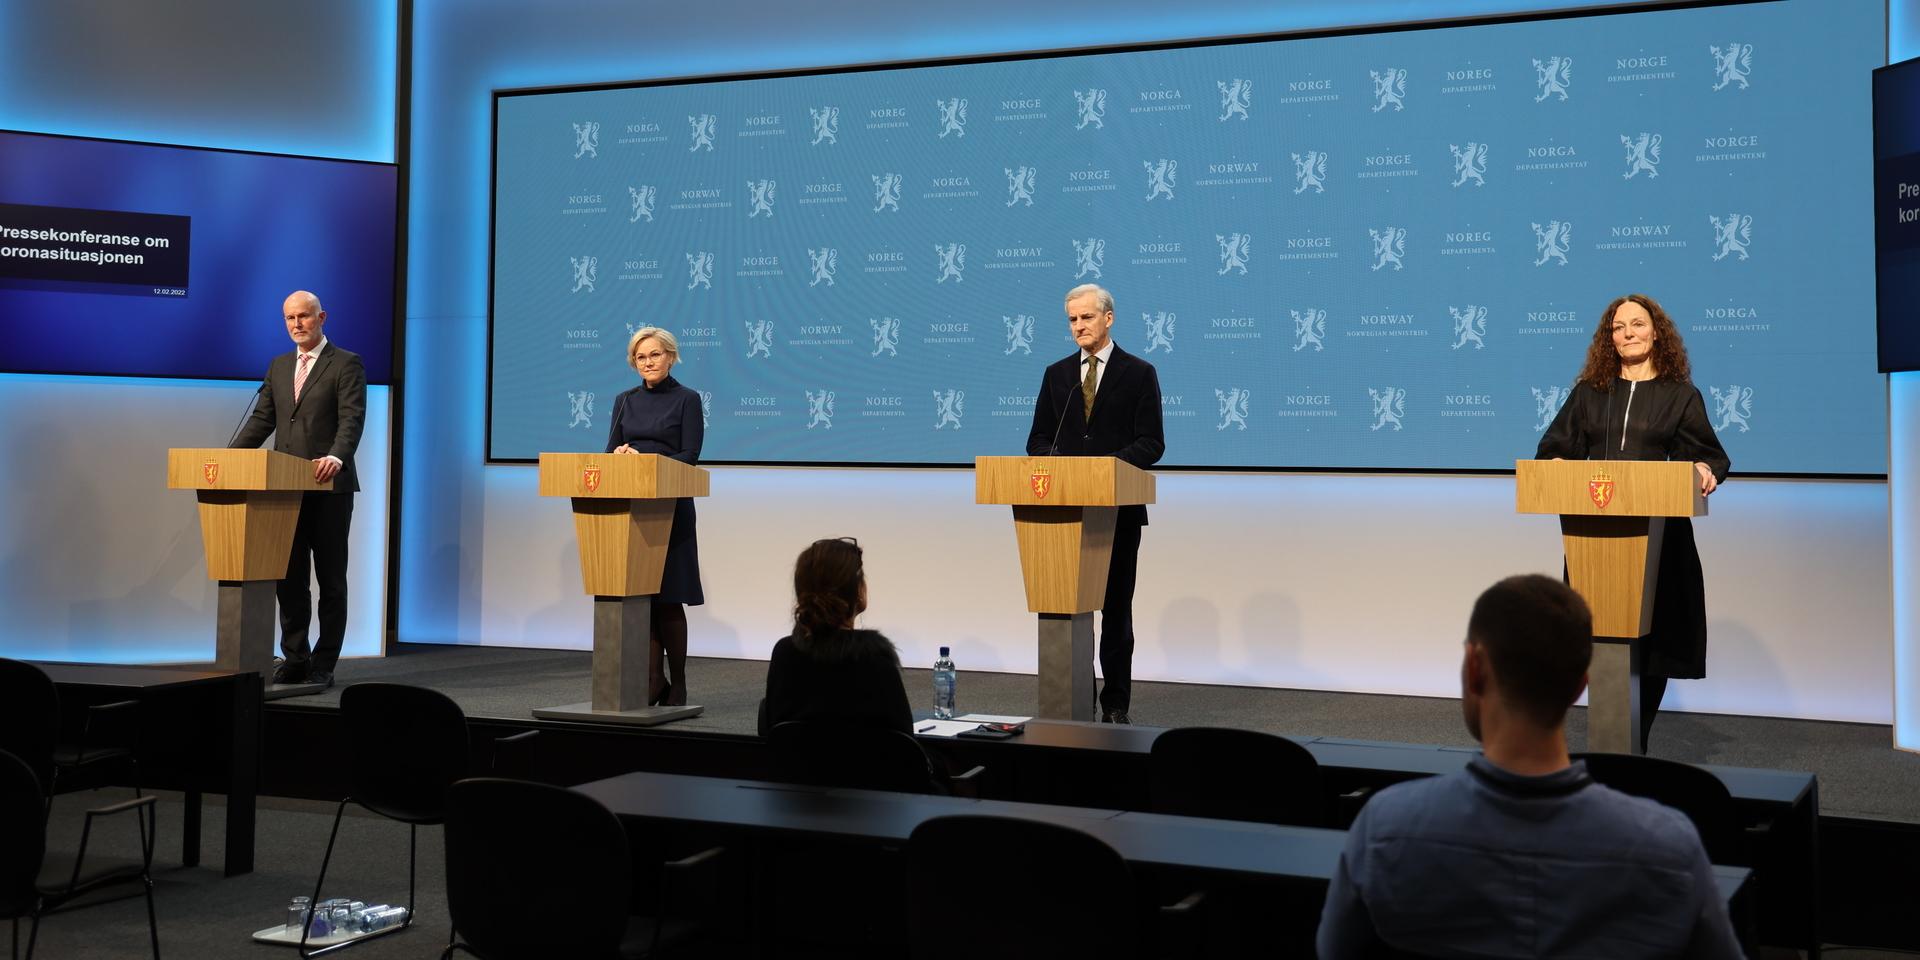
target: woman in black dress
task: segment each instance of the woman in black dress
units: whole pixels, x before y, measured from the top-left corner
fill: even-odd
[[[677,340],[672,333],[650,325],[634,332],[627,347],[627,359],[644,383],[619,395],[614,401],[607,453],[660,454],[688,464],[697,464],[705,431],[700,394],[680,384],[669,373],[678,360]],[[685,671],[688,629],[684,606],[705,603],[699,575],[695,509],[692,498],[680,498],[676,503],[660,590],[651,601],[651,677],[665,677],[665,684],[649,691],[649,703],[685,705],[687,696]],[[664,651],[666,671],[661,670]]]
[[[1634,294],[1618,298],[1607,307],[1591,341],[1584,366],[1565,403],[1540,440],[1537,459],[1685,460],[1693,462],[1703,495],[1711,494],[1726,477],[1731,463],[1712,428],[1701,394],[1691,381],[1689,364],[1682,339],[1665,311],[1649,296]],[[1646,739],[1669,678],[1691,679],[1705,677],[1706,621],[1702,570],[1689,518],[1667,518],[1662,545],[1651,632],[1644,640],[1640,685],[1642,744]]]
[[[891,642],[877,631],[854,629],[855,618],[866,609],[866,592],[861,549],[852,539],[818,540],[801,553],[794,568],[795,605],[793,634],[775,643],[768,669],[761,735],[783,721],[826,720],[879,726],[911,733],[913,721],[904,688],[898,654]]]

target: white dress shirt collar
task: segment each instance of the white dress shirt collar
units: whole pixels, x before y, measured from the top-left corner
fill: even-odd
[[[1110,337],[1104,346],[1096,353],[1090,356],[1097,356],[1103,371],[1110,362],[1115,343]],[[1083,350],[1079,359],[1081,364],[1084,368],[1090,355]]]

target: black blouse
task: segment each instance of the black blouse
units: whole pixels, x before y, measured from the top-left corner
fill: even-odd
[[[827,720],[868,724],[912,733],[913,717],[905,692],[898,655],[890,641],[874,630],[841,631],[803,650],[790,636],[780,640],[773,649],[767,673],[765,708],[766,728],[791,720]]]
[[[704,422],[699,394],[669,376],[651,388],[643,383],[618,395],[615,400],[605,452],[611,453],[622,444],[630,446],[635,452],[659,454],[689,464],[697,464],[704,440]]]
[[[704,422],[700,394],[669,376],[650,388],[644,383],[620,394],[614,404],[605,452],[611,453],[623,444],[642,454],[659,454],[690,465],[698,464],[704,440]],[[654,596],[661,602],[697,605],[704,603],[704,592],[700,580],[696,511],[693,498],[677,498],[660,589]]]
[[[1635,381],[1616,379],[1610,391],[1601,391],[1584,382],[1577,383],[1558,414],[1541,437],[1535,456],[1540,459],[1599,460],[1676,460],[1706,463],[1718,483],[1726,478],[1731,463],[1712,426],[1699,390],[1689,382],[1666,379]]]

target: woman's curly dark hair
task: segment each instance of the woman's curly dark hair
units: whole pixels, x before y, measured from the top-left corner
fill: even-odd
[[[1690,366],[1682,337],[1664,309],[1649,296],[1636,293],[1618,297],[1607,306],[1593,335],[1578,381],[1602,392],[1609,392],[1620,372],[1621,360],[1613,342],[1613,325],[1616,311],[1630,300],[1645,309],[1652,321],[1655,338],[1651,348],[1651,357],[1657,378],[1691,383]]]
[[[793,638],[802,649],[815,647],[847,626],[860,611],[862,587],[864,583],[863,552],[855,541],[843,538],[818,540],[805,549],[797,559],[794,571],[795,600]]]

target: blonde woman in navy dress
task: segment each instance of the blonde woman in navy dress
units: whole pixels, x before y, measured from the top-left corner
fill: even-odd
[[[671,371],[678,361],[677,339],[669,331],[648,325],[633,333],[627,346],[627,360],[644,382],[614,399],[607,453],[659,454],[690,465],[697,464],[705,432],[700,395],[672,378]],[[686,662],[688,627],[684,606],[704,604],[699,572],[694,501],[683,497],[676,504],[660,590],[651,603],[651,676],[666,678],[663,687],[649,690],[649,703],[683,705],[687,701]],[[666,671],[660,670],[664,653]]]
[[[1688,357],[1679,332],[1660,304],[1643,294],[1629,294],[1610,302],[1593,334],[1584,365],[1566,401],[1539,441],[1536,459],[1692,461],[1702,495],[1711,494],[1726,478],[1731,463],[1711,424],[1701,394],[1691,381]],[[1668,518],[1662,542],[1651,634],[1644,641],[1640,680],[1642,744],[1646,741],[1669,680],[1705,677],[1707,628],[1702,567],[1689,518]]]

